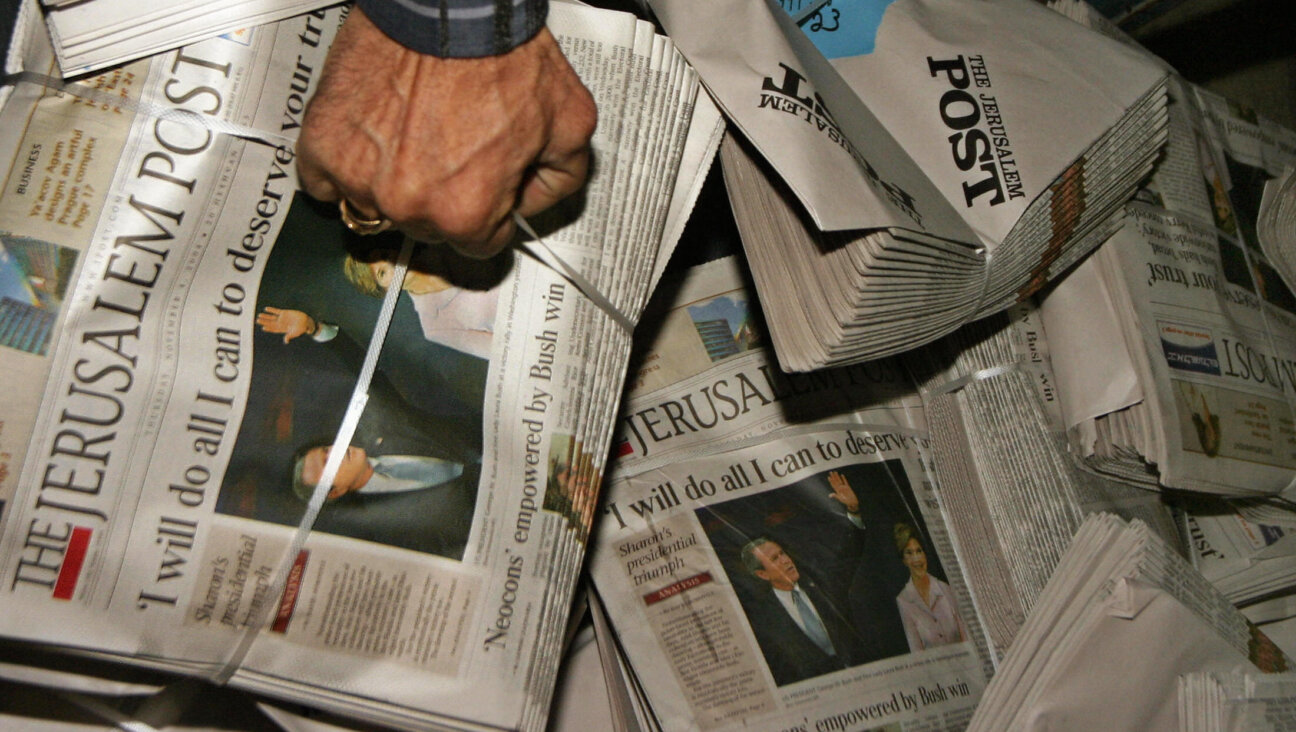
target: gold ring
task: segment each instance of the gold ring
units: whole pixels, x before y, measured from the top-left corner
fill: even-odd
[[[359,235],[375,235],[383,232],[392,227],[393,223],[390,219],[381,216],[373,219],[362,218],[355,213],[346,198],[341,198],[338,204],[342,222],[350,230]]]

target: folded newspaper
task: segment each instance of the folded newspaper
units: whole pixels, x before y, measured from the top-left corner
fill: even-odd
[[[1296,163],[1285,167],[1281,174],[1265,183],[1258,212],[1256,235],[1260,249],[1279,274],[1288,290],[1296,291]]]
[[[1084,471],[1069,453],[1058,407],[1058,393],[1052,373],[1049,340],[1032,301],[1013,305],[1008,311],[965,326],[938,341],[904,354],[903,361],[919,382],[933,445],[932,459],[949,529],[996,658],[1009,648],[1085,516],[1100,511],[1143,520],[1169,544],[1186,554],[1186,547],[1164,496]]]
[[[1295,496],[1296,451],[1296,299],[1256,239],[1258,210],[1266,183],[1296,162],[1296,134],[1249,110],[1184,82],[1175,84],[1170,141],[1153,177],[1127,209],[1123,225],[1095,254],[1042,298],[1042,315],[1051,340],[1063,411],[1074,450],[1094,469],[1133,483],[1238,496]]]
[[[732,256],[692,268],[681,281],[667,280],[662,289],[674,294],[649,311],[660,332],[642,347],[623,410],[620,442],[589,567],[635,690],[642,694],[645,728],[670,730],[795,729],[845,730],[900,725],[942,730],[964,728],[992,670],[983,632],[945,528],[937,492],[929,476],[921,401],[899,364],[889,359],[802,375],[782,373],[771,361],[761,317]]]
[[[215,680],[399,728],[542,729],[611,430],[634,322],[680,230],[719,138],[719,114],[696,99],[696,77],[666,39],[629,14],[554,4],[550,26],[596,99],[602,122],[593,142],[598,163],[582,198],[534,223],[544,238],[488,262],[467,261],[439,248],[417,248],[402,288],[378,297],[406,254],[400,237],[359,239],[345,232],[334,210],[296,194],[293,142],[304,108],[344,10],[333,8],[192,45],[71,84],[60,82],[39,16],[28,11],[8,64],[0,136],[8,165],[0,198],[4,324],[0,363],[9,386],[0,400],[1,636]],[[376,324],[379,311],[394,304],[389,330]]]
[[[173,0],[159,3],[146,3],[135,0],[42,0],[61,73],[68,77],[81,75],[113,65],[132,61],[225,34],[237,37],[251,27],[276,21],[333,4],[325,0]]]
[[[1094,514],[1082,526],[991,683],[968,729],[972,732],[1009,730],[1096,729],[1178,730],[1180,722],[1176,694],[1180,674],[1231,669],[1240,665],[1266,672],[1290,670],[1291,660],[1247,620],[1194,569],[1138,521],[1127,523],[1109,514]]]
[[[836,3],[796,22],[778,4],[735,1],[654,0],[651,4],[738,132],[724,146],[724,171],[780,363],[790,371],[867,360],[912,348],[1019,301],[1090,251],[1112,231],[1112,218],[1149,172],[1164,138],[1166,68],[1147,54],[1096,34],[1028,0],[864,0]]]
[[[1183,497],[1183,517],[1191,539],[1193,564],[1231,601],[1242,607],[1267,599],[1296,594],[1296,532],[1283,526],[1249,521],[1227,500],[1211,496]]]
[[[1260,673],[1253,669],[1239,667],[1230,671],[1198,671],[1180,676],[1178,686],[1179,713],[1180,719],[1179,732],[1284,732],[1296,726],[1296,673]]]

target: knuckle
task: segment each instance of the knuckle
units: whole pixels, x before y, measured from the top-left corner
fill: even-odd
[[[477,201],[461,206],[452,207],[440,212],[435,219],[435,225],[448,239],[467,242],[481,241],[488,237],[495,227],[496,218],[490,208]]]
[[[573,123],[579,133],[587,140],[592,137],[597,127],[598,119],[598,111],[592,96],[586,88],[582,87],[579,103],[572,106]]]

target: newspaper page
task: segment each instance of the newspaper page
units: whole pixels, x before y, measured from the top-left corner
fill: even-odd
[[[976,591],[974,600],[996,656],[1007,651],[1085,515],[1101,510],[1144,520],[1172,545],[1181,546],[1175,522],[1161,495],[1083,471],[1068,452],[1051,364],[1050,341],[1032,302],[1022,302],[1002,314],[969,324],[939,342],[906,354],[905,360],[923,393],[945,517],[966,577]]]
[[[760,317],[739,276],[737,262],[729,257],[693,269],[658,315],[662,329],[642,353],[642,368],[630,377],[618,453],[591,556],[591,573],[627,657],[644,686],[658,724],[664,729],[854,729],[894,724],[903,729],[958,729],[966,724],[990,673],[985,642],[940,516],[937,495],[924,464],[926,447],[920,399],[895,361],[882,361],[801,375],[786,375],[774,367],[765,348]]]
[[[694,66],[726,117],[755,145],[788,182],[817,224],[826,230],[889,227],[907,227],[957,241],[973,241],[974,234],[944,200],[927,175],[917,167],[874,114],[848,87],[827,61],[779,8],[737,0],[702,3],[653,0],[651,7]],[[807,124],[815,134],[806,134]]]
[[[234,33],[107,72],[59,92],[52,56],[34,32],[22,67],[33,72],[9,94],[0,128],[11,159],[0,198],[6,295],[3,369],[11,383],[0,413],[3,586],[0,634],[214,678],[403,728],[450,724],[513,729],[552,686],[549,641],[560,637],[574,573],[553,574],[560,550],[571,552],[574,518],[550,507],[575,445],[602,454],[590,394],[617,393],[593,381],[605,341],[589,335],[606,317],[567,275],[517,253],[477,263],[434,248],[417,249],[343,466],[300,554],[287,555],[354,388],[400,237],[357,240],[340,227],[335,209],[296,194],[293,140],[342,11],[336,8]],[[555,33],[594,92],[606,130],[618,130],[622,110],[651,117],[647,105],[626,103],[625,71],[650,72],[641,26],[571,6],[553,16]],[[548,229],[577,271],[599,267],[596,236],[583,250],[570,243],[576,230],[610,228],[611,175],[594,175],[586,196],[606,204],[596,221]],[[594,143],[609,172],[620,154],[645,156],[657,146],[684,149],[689,126],[674,116],[631,146],[606,133]],[[689,109],[687,76],[676,64],[672,91],[659,93],[671,114]],[[670,176],[660,175],[648,201],[668,205]],[[661,230],[660,218],[645,217],[647,236]]]
[[[1061,362],[1080,366],[1058,371],[1067,419],[1083,455],[1092,457],[1103,440],[1136,450],[1156,471],[1133,464],[1122,473],[1170,487],[1239,495],[1274,494],[1289,486],[1296,463],[1293,370],[1296,347],[1296,299],[1261,251],[1255,236],[1255,221],[1265,181],[1280,174],[1296,154],[1291,135],[1236,104],[1184,84],[1172,109],[1171,142],[1148,187],[1127,208],[1125,226],[1076,275],[1101,278],[1101,287],[1085,295],[1085,285],[1067,279],[1043,301],[1045,320]],[[1099,342],[1122,342],[1100,365],[1084,355]],[[1074,303],[1091,302],[1099,289],[1109,294],[1115,309],[1077,309]],[[1108,414],[1122,415],[1097,429],[1092,421]]]

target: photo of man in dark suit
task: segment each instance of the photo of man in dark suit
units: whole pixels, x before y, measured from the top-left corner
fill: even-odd
[[[883,654],[865,635],[856,631],[840,604],[808,576],[802,574],[789,554],[776,542],[761,535],[743,546],[741,553],[744,564],[752,574],[767,583],[768,594],[758,594],[759,601],[747,609],[751,624],[771,672],[778,684],[782,685],[843,669],[882,658]]]
[[[891,526],[897,521],[920,522],[911,490],[898,463],[855,464],[807,476],[795,483],[699,508],[696,514],[724,568],[775,684],[781,686],[910,653],[894,597],[894,587],[907,580],[907,569],[895,566]]]
[[[460,559],[471,529],[480,468],[476,459],[465,463],[425,455],[393,454],[370,454],[362,447],[351,445],[343,458],[316,524],[319,529],[338,534]],[[313,445],[298,451],[293,461],[291,489],[303,502],[308,501],[322,474],[331,449],[331,445]]]

